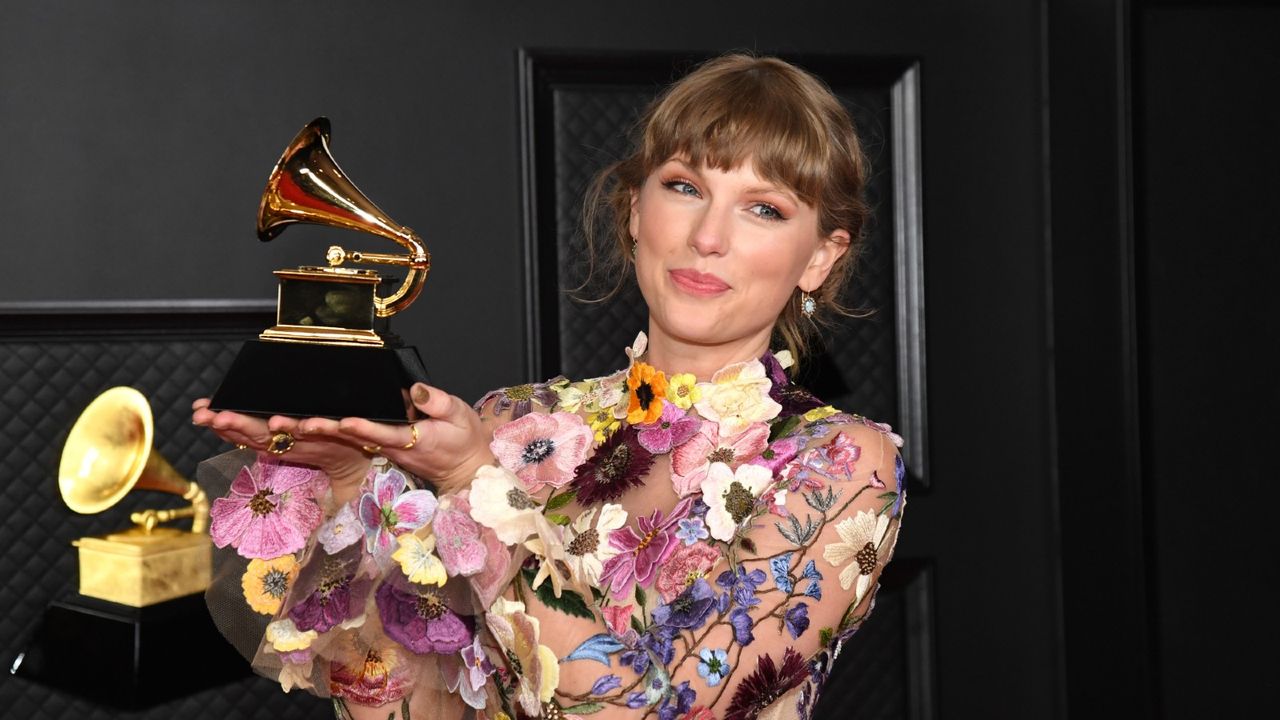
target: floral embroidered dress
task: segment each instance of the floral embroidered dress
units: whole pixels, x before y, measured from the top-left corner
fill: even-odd
[[[482,467],[467,491],[438,497],[419,480],[377,459],[356,502],[334,508],[323,474],[261,457],[237,470],[229,493],[212,507],[214,542],[239,562],[225,562],[209,598],[216,617],[262,674],[294,687],[364,705],[402,704],[416,716],[502,718],[565,717],[691,719],[808,718],[838,650],[870,612],[879,573],[891,556],[905,499],[901,439],[886,426],[835,410],[787,380],[785,352],[726,367],[704,383],[685,373],[667,376],[643,362],[644,336],[640,335],[624,371],[579,383],[562,379],[494,391],[476,405],[499,421],[490,446],[498,465]],[[231,586],[238,596],[215,599],[215,590]]]

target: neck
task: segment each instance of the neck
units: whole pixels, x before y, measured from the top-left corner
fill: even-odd
[[[648,346],[645,356],[645,362],[667,373],[693,373],[699,381],[709,381],[715,372],[730,364],[758,359],[768,350],[772,328],[767,328],[759,334],[724,344],[700,344],[686,341],[663,334],[650,321],[648,335]]]

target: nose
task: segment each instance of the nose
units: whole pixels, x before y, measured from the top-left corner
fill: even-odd
[[[713,203],[708,203],[690,232],[689,245],[700,255],[715,255],[724,254],[728,248],[729,218],[729,208],[722,208]]]

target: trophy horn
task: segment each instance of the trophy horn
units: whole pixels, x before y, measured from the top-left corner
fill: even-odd
[[[408,307],[418,297],[430,267],[430,257],[420,238],[409,228],[398,224],[366,197],[342,171],[329,151],[330,122],[322,116],[307,124],[288,146],[271,172],[260,203],[257,225],[258,238],[264,242],[272,239],[291,223],[309,223],[364,232],[393,240],[409,250],[407,255],[353,252],[330,247],[329,263],[336,266],[345,259],[406,267],[406,276],[398,289],[389,296],[375,298],[376,317],[388,317]]]
[[[209,524],[209,501],[198,485],[185,479],[153,448],[153,422],[150,408],[144,396],[133,388],[121,386],[109,389],[95,398],[81,414],[70,431],[61,456],[59,472],[59,487],[62,498],[71,509],[82,514],[98,513],[114,505],[134,488],[151,490],[179,495],[193,504],[189,507],[170,510],[148,510],[132,514],[131,519],[149,532],[158,523],[182,517],[192,517],[192,533],[203,533]]]

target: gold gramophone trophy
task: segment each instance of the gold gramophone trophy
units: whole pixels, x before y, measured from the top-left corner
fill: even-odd
[[[192,505],[172,510],[147,510],[130,515],[135,527],[102,537],[84,537],[74,543],[79,549],[80,594],[135,607],[143,607],[206,590],[211,578],[211,551],[208,533],[209,501],[198,485],[183,478],[153,447],[153,423],[149,405],[141,393],[130,387],[114,387],[99,395],[82,413],[69,433],[59,464],[59,490],[66,504],[77,513],[94,514],[107,510],[136,488],[180,495]],[[192,520],[190,533],[157,524],[188,517]]]
[[[308,266],[274,271],[279,281],[276,325],[262,332],[258,340],[246,342],[211,401],[211,408],[260,415],[362,417],[387,422],[408,422],[404,390],[414,383],[428,379],[417,351],[389,332],[386,319],[408,307],[418,296],[430,267],[429,253],[413,230],[396,224],[348,179],[329,152],[330,121],[322,117],[310,122],[288,146],[270,174],[259,208],[257,230],[260,241],[270,241],[291,223],[308,223],[359,231],[390,239],[408,249],[406,254],[368,253],[331,246],[326,254],[327,267]],[[376,271],[342,266],[344,262],[382,264],[401,268],[406,273],[398,288],[384,297],[376,292],[384,280]]]

